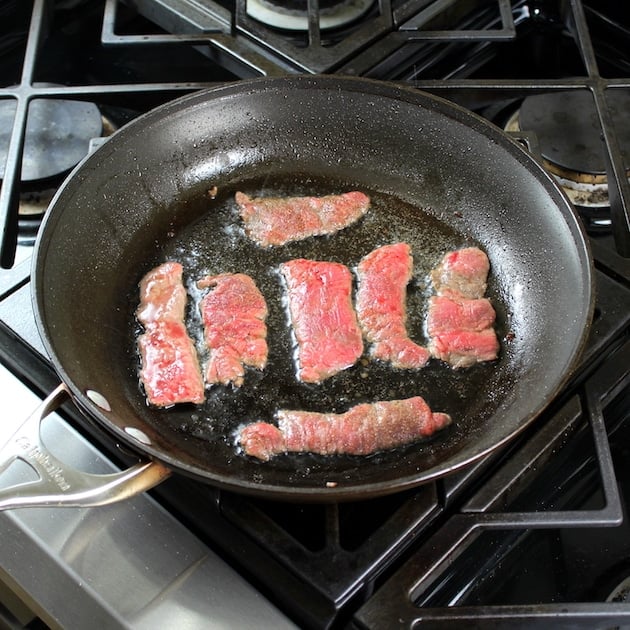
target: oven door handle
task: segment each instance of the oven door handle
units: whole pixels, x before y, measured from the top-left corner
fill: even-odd
[[[20,482],[7,488],[0,488],[0,511],[21,507],[59,506],[88,507],[111,504],[139,494],[155,486],[171,474],[171,470],[158,462],[141,462],[117,473],[99,474],[83,472],[63,462],[50,452],[43,442],[40,431],[41,422],[48,415],[56,410],[69,395],[66,385],[60,384],[22,424],[0,451],[0,475],[18,460],[25,462],[37,473],[39,479]]]

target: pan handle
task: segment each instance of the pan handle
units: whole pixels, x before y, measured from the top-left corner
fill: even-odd
[[[58,506],[88,507],[110,504],[139,494],[155,486],[171,474],[170,470],[158,462],[142,462],[123,471],[109,474],[95,474],[82,472],[63,463],[44,446],[40,433],[40,422],[49,414],[57,409],[69,394],[65,384],[60,384],[22,424],[0,451],[0,474],[18,459],[26,463],[38,474],[39,479],[0,489],[0,511],[19,507]]]

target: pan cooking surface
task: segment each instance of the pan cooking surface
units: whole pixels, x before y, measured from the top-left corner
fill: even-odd
[[[281,408],[341,412],[358,403],[405,398],[422,394],[434,411],[445,411],[452,415],[455,425],[428,441],[396,450],[431,450],[431,442],[447,440],[450,432],[469,431],[481,426],[494,407],[492,400],[501,385],[502,364],[508,364],[509,350],[503,350],[501,361],[457,371],[435,360],[422,370],[399,370],[369,358],[367,342],[363,357],[352,367],[318,384],[304,384],[297,380],[292,341],[283,287],[278,271],[281,262],[297,258],[342,262],[353,269],[361,258],[377,247],[401,241],[411,244],[414,258],[414,274],[408,289],[408,328],[411,338],[426,345],[424,326],[427,299],[433,292],[428,275],[448,250],[477,244],[434,216],[391,195],[363,189],[371,198],[371,210],[358,222],[330,236],[316,237],[278,247],[262,248],[250,240],[245,233],[233,198],[237,189],[254,196],[322,195],[354,190],[353,183],[294,174],[262,180],[241,181],[237,186],[218,187],[215,199],[210,199],[205,187],[181,203],[187,207],[185,213],[174,208],[174,213],[200,217],[190,223],[168,231],[156,257],[148,262],[142,273],[167,260],[180,261],[184,267],[184,281],[190,296],[187,324],[203,359],[203,338],[198,303],[204,292],[196,289],[196,281],[208,274],[243,272],[251,276],[265,296],[269,310],[268,327],[269,361],[264,372],[249,369],[242,387],[215,385],[208,389],[206,403],[196,409],[189,405],[154,411],[152,419],[186,436],[236,450],[235,433],[245,423],[258,420],[273,422],[274,412]],[[263,466],[289,466],[299,469],[305,459],[309,468],[316,466],[326,467],[330,457],[288,453]],[[497,329],[501,339],[506,328],[506,314],[495,283],[491,277],[489,294],[498,313]],[[131,310],[129,316],[134,340],[139,330]],[[374,459],[399,456],[391,453],[376,455]],[[138,357],[134,354],[132,375],[138,367]]]

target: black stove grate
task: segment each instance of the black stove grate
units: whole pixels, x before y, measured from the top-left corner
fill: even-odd
[[[599,584],[609,580],[610,569],[628,562],[620,551],[630,552],[625,511],[614,469],[623,467],[622,454],[627,453],[628,389],[627,357],[630,350],[627,340],[614,354],[620,363],[607,363],[555,416],[515,457],[506,460],[478,492],[428,540],[429,551],[421,546],[400,569],[357,614],[359,622],[370,628],[391,628],[391,619],[397,619],[400,628],[425,627],[455,628],[480,626],[487,622],[496,627],[533,627],[579,628],[610,627],[630,622],[630,608],[618,602],[607,602]],[[602,548],[592,551],[593,529],[622,525],[623,533],[614,532],[609,536],[625,539],[605,562],[601,561]],[[568,540],[572,551],[585,557],[576,563],[575,554],[564,556],[563,538]],[[536,552],[541,542],[548,545],[551,538],[555,543],[540,556]],[[614,465],[609,442],[618,450]],[[575,541],[566,530],[575,528]],[[536,573],[536,562],[545,568]],[[563,455],[567,442],[573,447]],[[535,530],[546,529],[541,537]],[[553,452],[553,465],[547,461]],[[590,559],[589,552],[598,556]]]

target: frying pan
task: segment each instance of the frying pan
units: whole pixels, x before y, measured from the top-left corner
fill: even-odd
[[[327,76],[295,76],[238,82],[189,95],[147,113],[120,130],[77,168],[54,198],[36,244],[31,284],[37,325],[62,384],[51,400],[67,392],[86,417],[145,460],[119,484],[124,490],[109,490],[109,501],[142,490],[174,471],[232,491],[286,500],[337,501],[368,498],[407,489],[456,471],[503,445],[530,424],[550,402],[569,377],[584,344],[593,312],[592,263],[584,234],[569,202],[551,179],[522,147],[483,119],[451,103],[419,91],[373,80]],[[436,361],[421,370],[396,370],[364,357],[357,365],[317,386],[296,382],[292,345],[277,267],[284,260],[300,257],[339,261],[352,267],[375,247],[402,240],[411,243],[415,270],[408,297],[410,335],[422,341],[426,301],[432,290],[427,276],[446,251],[473,244],[487,252],[491,265],[488,293],[496,308],[501,354],[497,361],[458,371]],[[204,405],[154,409],[147,405],[138,378],[135,313],[140,278],[156,264],[175,259],[182,262],[191,299],[187,315],[189,328],[200,335],[195,281],[204,274],[239,271],[253,275],[269,305],[269,364],[265,372],[249,372],[242,388],[212,387]],[[361,401],[403,398],[422,394],[434,410],[451,413],[454,424],[428,440],[364,457],[285,454],[263,463],[241,454],[234,437],[239,426],[254,420],[271,420],[278,407],[340,412]],[[373,201],[369,213],[358,222],[332,236],[316,237],[277,248],[263,249],[248,241],[232,199],[238,189],[255,196],[335,193],[354,189],[366,191]],[[79,503],[92,493],[69,490],[73,500],[46,498],[45,502]],[[14,458],[32,450],[24,439],[9,454]]]

